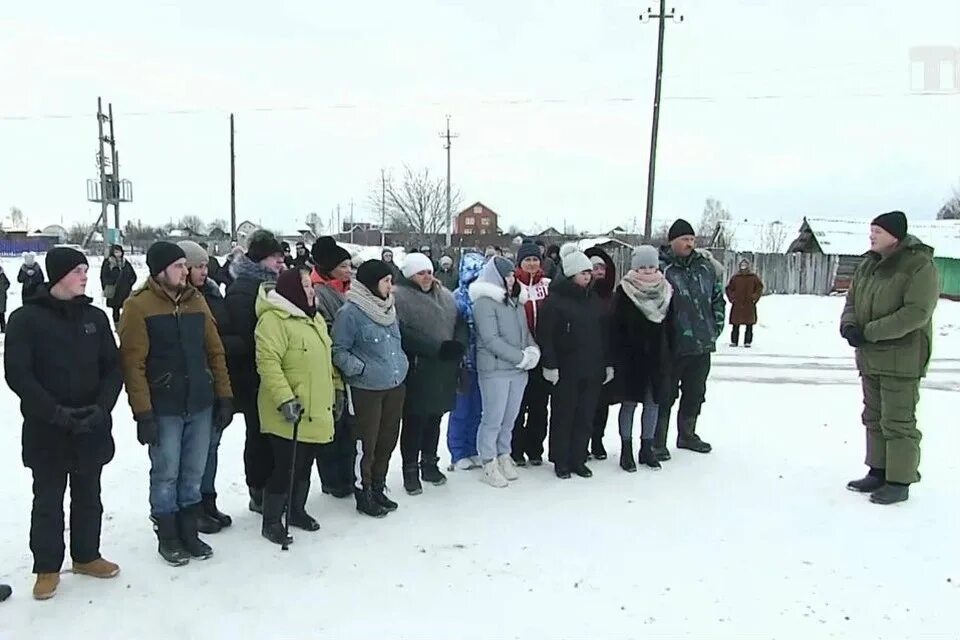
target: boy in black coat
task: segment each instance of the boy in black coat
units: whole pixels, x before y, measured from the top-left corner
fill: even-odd
[[[33,296],[11,315],[4,357],[5,377],[10,388],[20,397],[23,417],[23,463],[33,471],[33,501],[30,542],[37,578],[33,593],[36,599],[48,599],[56,593],[64,554],[64,495],[69,478],[71,498],[70,529],[73,572],[101,578],[113,578],[120,568],[99,555],[102,510],[100,481],[102,469],[114,456],[111,415],[122,385],[117,348],[107,316],[84,295],[88,265],[84,255],[70,248],[54,248],[45,257],[50,284],[39,286]]]

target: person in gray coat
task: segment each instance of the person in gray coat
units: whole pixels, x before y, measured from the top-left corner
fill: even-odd
[[[474,318],[477,335],[477,368],[483,408],[477,439],[477,449],[483,465],[484,481],[494,487],[506,487],[509,481],[518,479],[516,466],[510,455],[513,426],[520,408],[528,377],[527,372],[538,365],[540,352],[529,331],[524,310],[516,298],[511,295],[514,287],[514,265],[512,261],[500,256],[493,256],[486,264],[475,282],[470,285],[469,291],[474,307]]]

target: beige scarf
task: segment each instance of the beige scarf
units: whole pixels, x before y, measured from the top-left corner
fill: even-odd
[[[393,293],[384,300],[376,296],[362,283],[357,280],[353,280],[350,289],[347,293],[347,300],[352,302],[374,322],[383,326],[389,326],[397,322]]]
[[[654,323],[662,323],[668,311],[673,291],[672,287],[660,271],[650,275],[644,275],[632,269],[625,275],[620,284],[621,289],[648,320]]]

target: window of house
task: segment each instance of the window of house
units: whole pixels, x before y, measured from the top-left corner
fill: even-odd
[[[465,225],[470,226],[474,226],[475,224],[475,218],[473,217],[467,217],[465,220]]]
[[[482,226],[490,226],[491,224],[491,220],[488,218],[483,218],[481,221]]]
[[[481,205],[478,205],[474,206],[473,211],[476,215],[482,213],[483,209]]]
[[[463,235],[470,235],[473,233],[473,229],[471,228],[467,228],[463,230]]]

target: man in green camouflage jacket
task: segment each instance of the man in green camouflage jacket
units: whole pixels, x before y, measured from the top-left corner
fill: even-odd
[[[694,230],[689,222],[679,218],[670,228],[668,238],[671,246],[661,249],[661,268],[666,279],[673,288],[673,296],[667,322],[671,359],[664,398],[659,399],[660,409],[654,443],[654,453],[661,462],[671,458],[666,444],[672,407],[679,395],[677,447],[708,454],[713,448],[696,434],[697,423],[706,392],[706,382],[711,368],[711,355],[716,349],[716,340],[723,330],[725,317],[725,305],[722,274],[723,267],[705,251],[697,250]]]
[[[870,494],[871,503],[890,504],[907,500],[910,484],[919,481],[920,432],[917,428],[915,411],[919,396],[920,379],[925,375],[931,356],[932,318],[939,296],[939,279],[933,260],[933,249],[907,233],[907,218],[901,211],[880,214],[870,225],[871,248],[855,272],[841,318],[841,334],[856,351],[856,360],[862,383],[864,408],[862,417],[866,430],[866,463],[870,469],[866,477],[847,484],[850,490]]]

